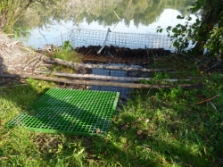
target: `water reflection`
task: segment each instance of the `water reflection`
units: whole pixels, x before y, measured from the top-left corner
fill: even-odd
[[[84,28],[99,30],[107,30],[109,26],[113,31],[120,32],[143,33],[156,33],[157,26],[166,27],[170,25],[173,26],[181,22],[175,18],[178,14],[187,14],[187,7],[191,4],[192,0],[184,0],[186,1],[178,0],[68,0],[66,3],[61,0],[56,3],[44,8],[36,4],[34,4],[20,20],[20,21],[16,24],[24,29],[31,29],[29,38],[25,43],[26,45],[30,45],[37,48],[42,46],[47,43],[55,43],[55,38],[74,29],[86,29]]]
[[[145,26],[141,24],[140,23],[138,27],[134,26],[133,21],[131,21],[129,26],[125,25],[124,21],[120,22],[117,26],[113,25],[109,26],[105,26],[101,25],[97,22],[93,22],[89,25],[84,19],[83,21],[79,26],[73,25],[72,21],[67,22],[63,21],[59,23],[60,22],[54,22],[54,24],[49,25],[41,29],[39,28],[38,27],[32,30],[30,35],[27,41],[24,40],[26,45],[28,45],[32,46],[36,48],[42,48],[45,44],[49,43],[54,44],[60,44],[65,40],[68,38],[64,35],[70,32],[72,32],[75,28],[75,30],[80,29],[85,29],[102,30],[107,31],[108,28],[111,28],[112,31],[118,32],[133,33],[152,34],[156,34],[156,30],[158,26],[163,26],[161,27],[165,28],[170,25],[173,26],[183,22],[182,20],[178,20],[177,21],[176,16],[180,14],[177,10],[167,9],[160,15],[160,16],[158,20],[148,26]],[[164,30],[164,35],[166,34]],[[193,18],[195,19],[195,15]],[[104,40],[104,37],[103,39],[100,40]],[[144,47],[145,45],[141,46]]]
[[[38,23],[40,26],[51,23],[52,19],[58,21],[64,20],[67,21],[73,21],[74,24],[78,24],[82,23],[84,19],[89,24],[95,21],[99,24],[105,26],[115,24],[121,20],[124,20],[124,23],[128,26],[133,19],[134,26],[139,26],[139,24],[146,25],[146,26],[156,21],[156,20],[161,14],[165,9],[174,9],[179,11],[180,13],[185,14],[187,13],[187,7],[191,4],[192,0],[137,0],[66,0],[68,1],[62,0],[57,1],[51,0],[56,2],[44,7],[41,3],[34,3],[23,18],[29,19],[30,21],[22,24],[26,24],[36,26]],[[25,19],[21,20],[19,21],[25,21]]]

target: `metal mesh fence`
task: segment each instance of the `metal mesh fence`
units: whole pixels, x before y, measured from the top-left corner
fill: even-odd
[[[108,31],[97,30],[83,29],[75,29],[65,34],[63,34],[55,38],[56,43],[60,46],[62,45],[64,41],[70,41],[73,45],[74,47],[89,46],[91,45],[96,46],[100,45],[101,46],[104,44],[108,46],[114,45],[112,46],[124,47],[133,49],[142,48],[163,48],[167,50],[174,50],[172,43],[169,37],[165,35],[155,34],[146,34],[132,33],[128,33]]]

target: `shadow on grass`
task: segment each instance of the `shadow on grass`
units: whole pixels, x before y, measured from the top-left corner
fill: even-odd
[[[114,92],[87,91],[52,88],[40,97],[25,111],[19,115],[12,121],[7,125],[10,127],[17,125],[25,127],[29,129],[41,132],[55,133],[74,134],[85,135],[104,134],[108,131],[108,127],[111,121],[111,118],[115,110],[116,103],[118,99],[118,95]]]
[[[196,142],[189,139],[183,140],[179,138],[173,138],[170,134],[169,138],[164,138],[160,137],[158,133],[152,134],[154,135],[149,134],[150,129],[148,127],[148,131],[144,130],[140,135],[138,134],[137,123],[133,123],[136,125],[129,124],[129,128],[125,129],[119,126],[116,126],[116,132],[112,131],[112,135],[116,135],[119,139],[118,143],[124,145],[121,150],[124,152],[123,156],[119,159],[121,164],[124,166],[129,163],[130,166],[148,166],[165,166],[171,165],[190,166],[197,166],[201,167],[208,166],[206,167],[213,166],[217,166],[220,164],[209,159],[208,157],[201,153],[203,150],[198,151],[202,154],[197,154],[197,150],[194,149],[202,149],[197,147],[193,148],[193,145],[197,146]],[[127,120],[134,120],[138,119],[134,116],[126,118],[123,119]],[[164,132],[165,133],[174,133],[169,131],[167,126],[165,130],[160,131],[160,133]],[[92,150],[96,149],[92,143]],[[110,147],[108,145],[108,148],[104,147],[104,150],[106,150]],[[110,145],[110,142],[107,143]],[[118,132],[117,130],[121,130]]]
[[[92,133],[96,136],[86,137],[81,137],[70,135],[61,135],[64,137],[59,137],[53,134],[49,135],[48,134],[36,133],[35,137],[30,139],[33,143],[38,143],[38,147],[41,153],[42,160],[46,162],[53,160],[50,164],[53,165],[57,164],[58,159],[63,158],[67,159],[66,163],[71,165],[67,166],[78,165],[73,158],[73,162],[69,162],[75,154],[74,150],[84,148],[86,151],[86,157],[81,160],[86,165],[94,164],[100,166],[117,164],[115,165],[123,166],[135,164],[132,160],[136,161],[139,166],[155,166],[155,162],[148,160],[139,160],[131,153],[124,151],[119,147],[112,140],[108,140],[106,136],[100,135],[106,132],[109,124],[109,120],[112,115],[102,113],[107,109],[102,107],[100,103],[93,105],[98,109],[99,113],[93,113],[78,106],[78,102],[76,105],[72,105],[67,101],[75,100],[74,97],[59,100],[49,95],[45,95],[44,98],[37,98],[36,103],[32,102],[36,100],[36,92],[29,86],[21,88],[9,88],[11,95],[7,94],[4,98],[15,103],[18,107],[22,108],[22,111],[29,116],[29,120],[23,120],[23,117],[15,122],[19,125],[26,126],[30,124],[35,130],[40,131],[41,126],[45,128],[44,132],[48,132],[48,131],[60,133],[68,133],[72,134],[74,130],[77,131],[73,134],[87,135],[88,131]],[[80,140],[82,146],[77,148],[74,143],[78,143]],[[98,100],[94,95],[92,103],[96,103]],[[100,129],[100,132],[96,133],[95,128]],[[59,145],[62,145],[62,150],[59,152]],[[33,103],[30,107],[24,108],[24,106],[30,106],[30,103]],[[87,132],[83,132],[82,130],[86,130],[86,125],[87,127]],[[34,96],[30,97],[30,93]],[[29,96],[29,100],[25,99]],[[38,114],[42,111],[42,115]],[[49,152],[49,150],[53,150],[53,152]],[[26,154],[29,154],[28,149]],[[112,108],[114,102],[112,101]],[[84,124],[91,124],[90,126]],[[103,129],[104,125],[106,129]],[[86,113],[81,115],[81,113]]]
[[[213,108],[205,106],[197,108],[194,108],[190,101],[180,101],[180,99],[176,99],[169,101],[164,97],[158,97],[155,92],[150,92],[149,95],[142,95],[124,110],[119,119],[121,126],[116,126],[121,130],[122,128],[125,137],[129,138],[132,141],[137,140],[140,144],[145,146],[151,158],[155,152],[157,156],[156,161],[159,164],[163,164],[161,159],[164,159],[164,166],[172,164],[184,166],[222,166],[222,130],[221,121],[223,117],[222,113],[210,112]],[[138,129],[142,129],[142,134],[138,135]],[[127,126],[129,128],[123,128]]]
[[[147,132],[142,128],[143,132],[141,134],[137,134],[138,128],[141,128],[141,121],[137,119],[144,114],[133,110],[128,112],[132,113],[125,116],[115,115],[114,122],[110,128],[110,132],[104,136],[98,134],[95,130],[97,128],[101,128],[100,126],[105,124],[108,122],[103,117],[98,115],[78,106],[70,105],[69,100],[76,100],[72,97],[65,99],[58,99],[48,94],[43,98],[39,107],[37,110],[41,110],[46,117],[42,117],[32,108],[36,109],[35,104],[30,108],[24,108],[24,106],[30,106],[30,102],[35,101],[37,92],[29,86],[22,88],[20,88],[14,92],[11,92],[11,96],[3,96],[21,108],[37,121],[37,123],[45,124],[45,128],[53,129],[53,127],[57,127],[56,133],[64,133],[67,129],[74,131],[74,127],[76,127],[80,135],[86,135],[86,133],[81,133],[82,127],[85,131],[85,123],[89,123],[89,119],[93,119],[91,121],[92,127],[88,128],[91,132],[95,132],[95,136],[87,137],[88,136],[83,137],[74,135],[52,135],[39,133],[35,133],[34,137],[29,139],[35,143],[40,151],[40,158],[46,163],[50,161],[49,165],[53,166],[57,165],[62,158],[66,166],[148,166],[170,166],[174,165],[185,166],[217,166],[219,162],[214,162],[207,156],[203,155],[202,150],[198,151],[202,154],[193,153],[193,149],[188,148],[189,144],[194,145],[198,144],[193,139],[187,138],[183,140],[177,136],[171,135],[169,139],[164,139],[159,137],[159,133],[166,132],[164,133],[174,134],[177,127],[173,124],[171,126],[166,126],[163,130],[159,132],[159,122],[156,123],[157,128],[147,127]],[[151,112],[141,119],[156,117]],[[161,103],[154,102],[152,107],[160,107]],[[26,95],[27,93],[29,96],[33,95],[32,99],[27,102]],[[118,116],[123,122],[117,124],[115,120]],[[152,131],[158,131],[150,136],[148,132]],[[123,125],[128,125],[128,128],[123,129]],[[16,89],[12,88],[7,91],[13,91]],[[87,113],[85,115],[80,116],[80,113]],[[16,97],[20,91],[20,98]],[[182,118],[182,123],[187,123]],[[152,111],[145,110],[145,112],[150,112]],[[142,103],[147,100],[141,100]],[[75,118],[72,121],[71,116]],[[40,97],[37,102],[42,99]],[[182,113],[177,113],[175,114],[179,115]],[[198,150],[202,148],[194,148]],[[145,109],[146,106],[141,106]],[[93,98],[97,101],[99,99]],[[104,110],[102,107],[100,111]],[[58,105],[56,109],[56,104]]]

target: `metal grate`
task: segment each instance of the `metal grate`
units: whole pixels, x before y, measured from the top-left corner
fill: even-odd
[[[118,92],[97,91],[89,90],[78,90],[55,88],[51,88],[34,103],[28,110],[28,112],[23,112],[8,123],[6,127],[22,126],[35,131],[50,133],[61,133],[72,134],[85,135],[106,134],[110,123],[118,102],[119,94]]]

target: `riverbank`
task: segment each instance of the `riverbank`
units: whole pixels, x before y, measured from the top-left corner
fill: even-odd
[[[157,73],[154,77],[158,79],[165,78],[169,75],[180,75],[183,77],[190,75],[197,76],[196,82],[200,82],[205,85],[203,89],[184,90],[179,87],[177,88],[152,90],[152,89],[135,90],[130,99],[124,104],[118,108],[112,120],[112,124],[107,135],[103,136],[86,137],[73,135],[54,134],[38,133],[29,131],[21,127],[17,127],[10,129],[6,129],[5,124],[21,112],[26,110],[41,94],[51,87],[55,87],[55,84],[43,81],[27,80],[27,86],[12,87],[0,89],[0,134],[1,138],[0,147],[0,166],[86,166],[175,166],[221,166],[223,161],[222,146],[223,131],[222,122],[223,116],[222,109],[222,101],[223,93],[222,84],[223,76],[221,73],[201,74],[192,63],[176,59],[167,65],[177,67],[179,71],[179,74]],[[154,67],[159,67],[164,65],[159,61]],[[155,80],[150,82],[156,83]]]

